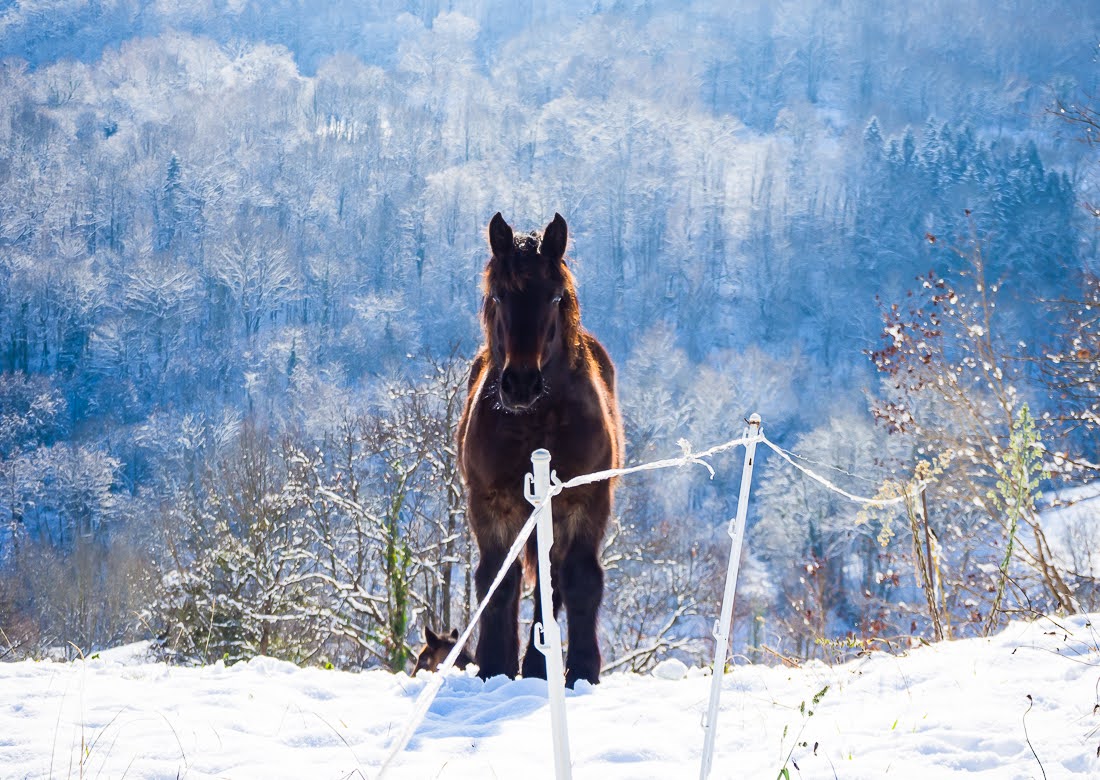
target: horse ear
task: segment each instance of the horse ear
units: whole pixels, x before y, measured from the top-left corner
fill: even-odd
[[[459,633],[457,628],[453,628],[450,635],[452,640],[457,640],[459,636]]]
[[[440,637],[429,627],[426,624],[424,629],[425,633],[425,640],[429,647],[438,647],[441,641]]]
[[[563,257],[565,252],[568,238],[568,229],[565,220],[556,212],[554,218],[546,228],[543,233],[540,249],[540,253],[554,259],[559,259]]]
[[[490,221],[489,228],[489,242],[494,256],[501,257],[505,256],[513,251],[514,247],[513,231],[503,218],[500,212],[497,212]]]

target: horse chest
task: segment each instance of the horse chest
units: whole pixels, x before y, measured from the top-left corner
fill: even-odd
[[[544,448],[552,454],[551,466],[562,480],[610,466],[610,444],[596,411],[583,402],[557,403],[551,408],[532,414],[514,415],[483,407],[471,418],[472,438],[482,443],[478,452],[467,452],[467,473],[486,488],[501,489],[522,485],[523,476],[530,470],[530,455],[535,449]]]

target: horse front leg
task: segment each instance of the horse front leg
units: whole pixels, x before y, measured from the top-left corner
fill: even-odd
[[[598,683],[601,664],[601,657],[597,634],[597,617],[603,593],[604,574],[596,553],[596,547],[584,545],[579,549],[571,549],[562,563],[561,591],[567,613],[568,635],[568,649],[566,663],[566,685],[571,688],[577,680],[582,679],[594,684]]]
[[[527,678],[535,678],[546,679],[547,675],[545,655],[537,648],[535,626],[543,621],[541,595],[541,578],[536,567],[533,620],[527,646],[524,655],[522,667],[522,677]],[[553,586],[552,601],[554,614],[553,619],[557,618],[562,605],[562,596],[560,570],[556,563],[551,563],[551,582]],[[537,545],[531,544],[528,548],[528,565],[536,565],[537,559]]]
[[[515,678],[518,671],[519,638],[518,633],[518,613],[522,572],[519,562],[515,562],[510,568],[482,614],[479,624],[479,638],[475,655],[475,660],[479,667],[479,676],[484,680],[500,674]],[[475,583],[479,602],[483,601],[506,556],[506,550],[481,549],[479,564],[475,573]]]

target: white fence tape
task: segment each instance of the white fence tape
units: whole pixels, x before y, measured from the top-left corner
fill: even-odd
[[[378,777],[383,778],[391,767],[396,758],[404,749],[424,718],[444,680],[445,673],[451,669],[490,600],[512,565],[516,561],[537,523],[539,511],[546,502],[561,490],[557,485],[552,485],[537,507],[531,513],[508,552],[500,569],[474,613],[464,631],[460,635],[451,651],[419,695],[404,729],[394,742],[388,755],[382,766]]]
[[[796,468],[831,491],[840,495],[853,502],[873,506],[890,506],[900,504],[905,501],[908,496],[918,491],[925,483],[918,483],[901,495],[887,499],[871,498],[862,497],[848,492],[804,466],[796,462],[790,453],[776,445],[765,437],[761,437],[761,442],[775,452],[783,459]]]
[[[377,777],[385,777],[422,722],[444,681],[446,672],[453,668],[455,661],[471,635],[490,599],[523,549],[536,526],[540,510],[554,497],[566,489],[641,472],[692,465],[699,465],[707,469],[713,479],[715,471],[705,459],[751,442],[764,444],[788,463],[829,490],[853,502],[875,506],[889,506],[899,504],[923,485],[917,484],[903,495],[886,499],[862,497],[848,492],[806,467],[796,462],[792,454],[772,442],[761,432],[751,437],[747,434],[699,452],[693,452],[685,439],[679,442],[684,454],[680,457],[664,459],[630,467],[610,469],[574,477],[564,483],[554,476],[546,494],[536,506],[521,529],[509,550],[499,571],[472,615],[469,623],[457,639],[454,647],[419,694],[403,730],[394,741]]]

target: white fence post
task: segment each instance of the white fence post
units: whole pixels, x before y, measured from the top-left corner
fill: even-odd
[[[548,691],[551,715],[556,780],[568,780],[571,776],[571,764],[564,695],[564,675],[560,629],[554,616],[550,560],[550,549],[553,544],[553,525],[551,501],[547,500],[541,511],[536,527],[538,555],[538,570],[542,623],[534,625],[535,646],[545,655]],[[550,452],[540,448],[531,453],[532,473],[527,475],[525,483],[525,498],[535,506],[547,495],[550,485]]]
[[[744,533],[756,445],[761,433],[761,418],[757,413],[749,417],[749,426],[743,434],[745,445],[745,458],[736,515],[727,529],[731,539],[731,547],[720,617],[714,627],[715,651],[708,709],[703,723],[705,735],[700,772],[700,780],[708,780],[711,768],[716,732],[718,711],[725,665],[729,647],[736,582]]]

